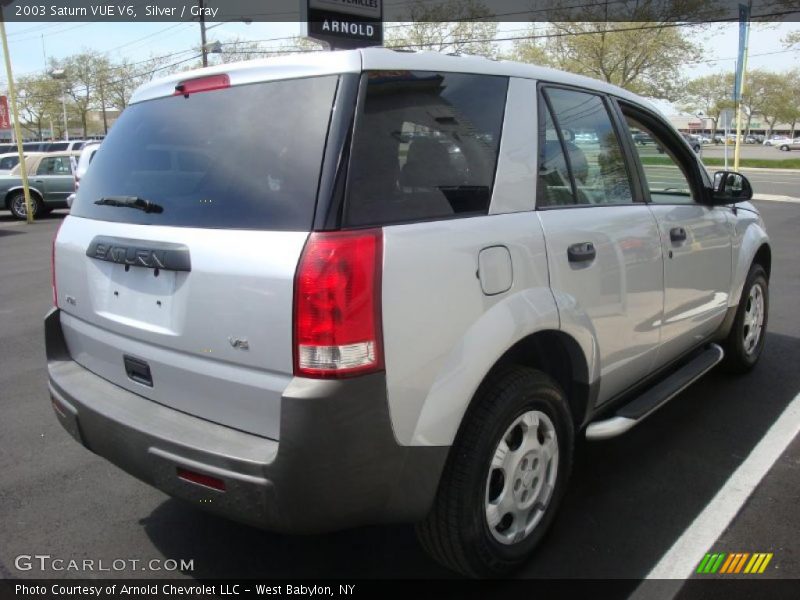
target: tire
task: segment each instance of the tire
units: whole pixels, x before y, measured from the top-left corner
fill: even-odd
[[[786,151],[786,152],[790,151],[790,147],[787,145],[784,145],[780,146],[780,148],[781,151]]]
[[[513,365],[501,369],[481,385],[463,423],[449,456],[432,509],[424,521],[416,526],[418,539],[426,551],[439,563],[452,570],[471,577],[496,577],[508,574],[525,561],[543,537],[552,521],[562,498],[572,466],[574,429],[565,394],[551,378],[537,370]],[[506,453],[499,450],[505,443]],[[489,523],[490,513],[494,527]]]
[[[21,190],[13,193],[8,200],[8,207],[13,217],[19,220],[26,220],[26,214],[24,194]],[[41,214],[42,204],[40,199],[35,194],[31,194],[31,201],[33,217],[35,218]]]
[[[725,356],[722,364],[727,371],[734,373],[744,373],[749,371],[756,365],[764,348],[769,309],[769,291],[766,273],[761,265],[755,263],[748,273],[731,330],[723,345]],[[760,327],[756,328],[760,320]]]

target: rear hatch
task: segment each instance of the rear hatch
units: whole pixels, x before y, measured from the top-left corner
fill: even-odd
[[[321,165],[338,76],[328,75],[219,88],[220,77],[206,87],[203,80],[194,80],[178,94],[129,105],[115,124],[81,183],[76,200],[57,237],[54,259],[58,306],[68,348],[74,360],[99,376],[151,400],[227,426],[278,439],[280,396],[292,376],[292,305],[294,272],[313,220]]]

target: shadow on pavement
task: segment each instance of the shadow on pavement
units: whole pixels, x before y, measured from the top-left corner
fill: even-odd
[[[716,369],[627,435],[604,442],[581,442],[569,490],[553,527],[532,560],[519,572],[520,577],[581,578],[643,578],[723,485],[800,389],[800,370],[782,358],[796,352],[800,339],[770,332],[762,361],[750,375],[731,376]],[[142,521],[147,535],[166,557],[195,559],[194,577],[449,577],[453,575],[429,560],[417,544],[411,526],[376,526],[327,535],[300,537],[271,534],[217,518],[176,500],[167,500]]]

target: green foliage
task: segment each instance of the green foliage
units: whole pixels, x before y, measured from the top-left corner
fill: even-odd
[[[416,50],[427,50],[448,53],[468,54],[495,58],[498,53],[496,44],[492,41],[497,34],[497,22],[487,19],[492,13],[479,0],[451,0],[438,4],[433,4],[420,0],[415,0],[408,11],[410,22],[400,26],[388,25],[385,31],[385,46],[394,48]]]
[[[630,22],[558,22],[531,31],[530,36],[540,38],[519,41],[515,44],[513,56],[516,60],[539,63],[604,81],[643,95],[675,101],[680,98],[686,83],[682,66],[700,59],[702,55],[701,48],[680,28],[657,22],[634,23]]]

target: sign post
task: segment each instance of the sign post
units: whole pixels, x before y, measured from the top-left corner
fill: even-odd
[[[344,49],[383,45],[383,5],[382,0],[301,0],[301,20],[305,22],[307,27],[306,36],[325,43],[332,49]]]
[[[734,90],[734,98],[737,107],[736,116],[736,138],[734,150],[734,170],[738,170],[742,138],[742,97],[746,72],[747,53],[749,34],[750,5],[739,4],[739,48],[736,68]]]
[[[0,12],[0,37],[2,40],[2,45],[8,82],[8,88],[13,114],[13,121],[14,129],[20,161],[19,163],[26,209],[26,220],[29,225],[33,222],[32,205],[28,181],[27,172],[23,150],[23,144],[16,101],[16,95],[5,27],[3,15]]]

